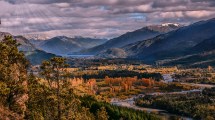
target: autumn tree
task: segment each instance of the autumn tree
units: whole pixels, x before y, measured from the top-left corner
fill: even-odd
[[[26,109],[25,102],[26,102],[28,98],[26,93],[27,91],[27,67],[28,63],[24,56],[24,55],[21,51],[20,53],[17,47],[20,45],[10,36],[6,36],[0,43],[0,92],[0,103],[4,106],[9,108],[9,110],[13,111],[23,116]]]
[[[97,112],[97,120],[108,120],[109,117],[106,111],[105,107],[101,107]]]
[[[155,83],[153,79],[143,78],[140,80],[141,85],[143,85],[147,87],[150,87],[154,85]]]
[[[51,117],[48,117],[49,105],[47,105],[51,102],[46,98],[50,95],[48,95],[49,88],[44,85],[39,83],[39,80],[34,76],[32,72],[31,72],[28,79],[28,94],[29,98],[27,104],[27,111],[25,116],[25,120],[26,119],[32,120],[47,119]]]
[[[107,76],[106,75],[104,80],[106,84],[110,85],[111,83],[111,79]]]
[[[57,115],[57,119],[60,120],[62,116],[61,102],[61,98],[60,95],[62,88],[62,84],[66,81],[65,77],[66,79],[64,68],[65,68],[69,65],[67,64],[66,63],[64,58],[55,57],[53,58],[49,61],[44,61],[41,66],[41,75],[47,80],[50,87],[51,88],[52,88],[56,91],[57,107],[57,111],[58,111]]]
[[[49,114],[53,114],[50,117],[54,116],[53,120],[54,119],[60,120],[65,119],[73,119],[77,120],[88,119],[90,120],[94,118],[90,112],[85,108],[81,106],[81,103],[77,96],[74,94],[74,90],[70,84],[70,78],[69,80],[70,75],[66,70],[65,68],[69,67],[64,58],[55,57],[48,61],[44,61],[41,66],[41,70],[40,75],[43,76],[44,80],[47,81],[47,85],[50,90],[47,92],[52,94],[48,94],[48,96],[45,101],[49,100],[48,101],[48,108],[52,108]]]

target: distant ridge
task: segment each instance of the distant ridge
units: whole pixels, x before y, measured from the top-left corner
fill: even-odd
[[[74,52],[75,52],[88,48],[94,47],[94,46],[102,44],[108,40],[106,39],[98,39],[90,38],[78,37],[72,38],[64,36],[58,36],[44,41],[32,40],[31,41],[36,47],[47,52],[59,55],[64,54],[70,54]]]
[[[170,24],[161,25],[157,25],[147,26],[137,30],[130,32],[124,34],[118,37],[114,38],[110,40],[105,43],[98,46],[96,46],[92,48],[80,51],[79,54],[97,54],[106,50],[110,48],[119,48],[129,44],[134,43],[138,41],[144,40],[155,37],[156,36],[170,31],[175,30],[181,27],[181,25],[177,24],[172,24],[168,23]]]
[[[39,50],[32,44],[31,44],[29,40],[22,36],[13,36],[14,38],[17,42],[18,44],[19,42],[20,46],[18,46],[18,49],[24,53],[26,57],[30,62],[30,63],[34,65],[39,64],[41,64],[43,60],[46,60],[56,56],[56,55],[50,53],[44,52],[46,51]],[[4,36],[12,36],[12,34],[4,32],[0,32],[0,41],[4,39]]]
[[[196,62],[201,63],[205,63],[207,62],[202,62],[206,60],[206,59],[200,59],[200,56],[204,55],[205,58],[210,61],[214,59],[215,61],[215,56],[213,51],[215,50],[215,19],[209,19],[211,20],[200,21],[195,23],[188,26],[185,26],[173,31],[167,32],[169,33],[162,34],[150,39],[141,41],[124,46],[120,48],[123,53],[126,53],[126,58],[138,59],[141,60],[145,61],[145,63],[154,64],[158,62],[159,60],[159,64],[168,63],[168,65],[179,64],[183,65],[183,63],[186,63],[186,65],[190,65],[195,63]],[[105,56],[112,56],[107,54],[107,52],[104,52],[108,55]],[[183,57],[187,56],[186,59]],[[97,56],[101,56],[100,54]],[[174,63],[171,61],[175,61]],[[196,59],[193,61],[191,60]],[[109,53],[111,53],[110,50]],[[190,58],[193,57],[193,59]]]

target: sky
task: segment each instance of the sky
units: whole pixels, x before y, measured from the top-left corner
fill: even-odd
[[[9,32],[16,35],[31,34],[44,34],[51,37],[62,35],[71,36],[71,37],[76,36],[103,38],[112,38],[120,35],[124,33],[138,29],[148,25],[155,25],[165,23],[177,23],[187,25],[197,21],[209,19],[215,17],[215,0],[0,0],[0,16],[1,20],[0,31]]]

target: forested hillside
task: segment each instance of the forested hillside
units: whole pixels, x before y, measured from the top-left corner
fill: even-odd
[[[29,67],[30,66],[23,53],[18,50],[18,45],[16,41],[11,37],[5,37],[0,43],[0,109],[0,120],[20,120],[24,119],[29,120],[98,120],[119,119],[123,120],[132,119],[138,120],[149,119],[158,119],[153,116],[146,113],[125,108],[118,107],[110,105],[109,103],[99,102],[93,97],[81,96],[75,95],[73,87],[69,83],[67,79],[70,75],[65,70],[68,66],[64,58],[59,58],[55,57],[50,60],[45,61],[41,64],[39,73],[38,74],[40,77],[35,76]]]

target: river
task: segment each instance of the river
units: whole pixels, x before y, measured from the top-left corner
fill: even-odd
[[[136,106],[135,103],[135,99],[139,98],[140,97],[144,97],[143,93],[124,100],[120,100],[116,98],[114,98],[111,100],[111,104],[114,105],[118,106],[125,107],[137,110],[145,111],[149,113],[153,113],[161,117],[161,119],[168,120],[170,120],[174,118],[185,120],[192,120],[192,118],[182,116],[178,115],[171,114],[166,111],[167,110],[157,109],[149,108]],[[200,87],[199,89],[195,89],[186,91],[174,92],[163,93],[159,92],[160,93],[154,92],[156,93],[151,93],[148,95],[157,95],[174,94],[185,94],[195,92],[203,92],[201,91],[205,88],[210,88],[215,87],[215,85],[205,84],[186,83],[185,83],[180,83],[182,84],[194,86]],[[163,74],[163,82],[168,84],[169,83],[173,82],[175,80],[172,77],[173,74]]]
[[[60,56],[68,58],[91,58],[95,56],[93,55],[80,55],[66,54],[60,54]]]
[[[114,105],[124,107],[130,108],[132,109],[144,111],[149,113],[153,113],[157,115],[162,119],[167,120],[171,120],[173,118],[179,118],[183,120],[192,120],[192,118],[181,116],[168,113],[166,110],[158,109],[149,108],[136,106],[135,103],[135,99],[141,96],[141,97],[145,96],[141,94],[141,95],[134,96],[130,98],[123,100],[121,100],[114,98],[111,100],[111,104]]]
[[[210,88],[215,87],[215,85],[208,84],[204,84],[190,83],[181,83],[180,81],[181,84],[194,86],[199,87],[202,89],[206,88]],[[165,83],[169,83],[174,81],[174,78],[173,80],[172,75],[175,73],[171,74],[162,74],[164,84]]]
[[[124,100],[120,100],[116,98],[114,98],[111,100],[111,104],[118,106],[130,108],[132,109],[145,111],[149,113],[154,113],[161,117],[162,119],[167,120],[165,119],[170,120],[174,118],[179,118],[183,120],[192,120],[192,118],[182,116],[178,115],[171,114],[166,111],[167,110],[157,109],[149,108],[136,106],[135,103],[135,99],[140,97],[144,97],[143,93]],[[201,89],[196,89],[185,91],[176,92],[160,93],[150,93],[150,95],[154,95],[175,94],[185,94],[195,92],[200,92],[204,89],[202,88],[208,88],[215,87],[214,85],[199,84],[189,83],[181,83],[184,84],[191,85],[201,87]],[[168,83],[172,82],[175,80],[172,78],[172,74],[164,74],[162,75],[164,80],[163,82]]]
[[[163,79],[165,83],[173,82],[174,79],[172,78],[172,74],[162,74]]]

